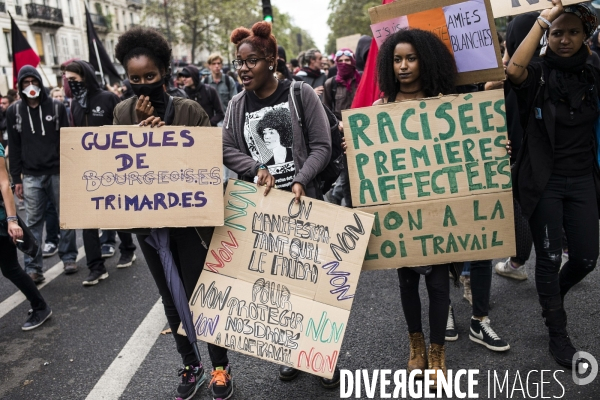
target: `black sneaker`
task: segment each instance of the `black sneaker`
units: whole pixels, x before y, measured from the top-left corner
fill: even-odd
[[[50,242],[46,242],[43,248],[43,258],[51,257],[55,255],[58,251],[58,248],[56,244]]]
[[[228,364],[225,368],[219,367],[213,370],[211,374],[212,378],[209,384],[209,387],[212,392],[213,400],[225,400],[230,398],[233,394],[233,387],[231,373],[231,369]]]
[[[181,382],[177,389],[177,394],[178,396],[176,400],[187,400],[192,398],[196,393],[199,387],[205,382],[206,378],[205,372],[202,364],[195,366],[186,366],[178,371],[178,375],[181,376]]]
[[[322,377],[319,379],[322,386],[328,389],[333,389],[339,386],[340,382],[340,370],[336,367],[334,371],[334,374],[331,379],[326,378]]]
[[[102,258],[109,258],[115,255],[115,247],[112,245],[105,244],[101,246],[101,253]]]
[[[484,346],[493,351],[505,351],[511,348],[509,344],[499,338],[490,325],[490,320],[488,317],[484,317],[482,321],[475,318],[471,318],[470,339],[471,340]]]
[[[50,307],[46,306],[45,310],[29,310],[28,317],[26,321],[22,327],[22,330],[25,331],[31,330],[36,328],[43,324],[52,314]]]
[[[83,282],[84,287],[85,286],[92,286],[98,284],[100,280],[103,280],[109,277],[107,270],[100,271],[96,270],[92,270],[88,276]]]
[[[455,329],[455,320],[452,306],[450,306],[449,309],[447,320],[447,324],[445,332],[445,340],[448,341],[456,341],[458,338],[458,334]]]
[[[117,264],[117,268],[126,268],[131,266],[136,259],[136,255],[133,253],[121,253],[119,260]]]

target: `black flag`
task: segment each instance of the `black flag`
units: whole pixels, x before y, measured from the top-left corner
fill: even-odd
[[[11,15],[9,13],[11,21],[11,37],[13,56],[13,88],[17,89],[17,78],[19,70],[26,65],[30,65],[34,67],[37,67],[40,61],[39,57],[29,44],[27,40],[16,24]]]
[[[90,63],[96,70],[102,74],[106,83],[113,83],[121,81],[121,77],[120,77],[107,53],[94,28],[89,11],[86,6],[87,37],[88,41],[89,54],[88,59]]]

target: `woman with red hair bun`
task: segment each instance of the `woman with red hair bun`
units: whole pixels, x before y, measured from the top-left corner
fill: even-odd
[[[323,198],[316,177],[327,165],[331,156],[331,137],[329,123],[323,106],[314,90],[305,82],[278,81],[275,76],[278,50],[277,42],[271,31],[271,24],[259,21],[251,29],[239,28],[232,32],[230,41],[236,45],[236,58],[233,62],[245,89],[230,101],[223,128],[223,153],[225,166],[234,171],[242,178],[266,187],[265,196],[272,187],[292,192],[298,202],[302,196],[319,199]],[[280,380],[290,380],[295,378],[299,371],[283,365],[280,369]],[[320,379],[325,387],[336,387],[339,383],[339,371],[337,367],[333,379]],[[300,91],[301,105],[296,100],[295,91]]]

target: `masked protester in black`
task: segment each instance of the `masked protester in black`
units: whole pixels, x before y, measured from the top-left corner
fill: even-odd
[[[216,90],[212,86],[205,84],[200,81],[198,68],[190,65],[183,68],[179,75],[184,77],[185,92],[190,99],[199,103],[209,116],[212,126],[218,126],[218,124],[224,120],[224,114],[220,98]]]
[[[116,95],[108,91],[102,89],[96,78],[92,65],[84,61],[77,60],[72,62],[65,67],[64,74],[73,97],[71,104],[74,126],[82,127],[111,125],[114,108],[120,101]],[[83,282],[83,286],[91,286],[108,277],[101,250],[101,244],[97,229],[83,229],[84,246],[86,254],[87,265],[90,270],[89,276]],[[119,247],[121,255],[116,268],[123,268],[131,266],[136,257],[134,253],[136,247],[133,242],[131,233],[119,232],[121,243]]]

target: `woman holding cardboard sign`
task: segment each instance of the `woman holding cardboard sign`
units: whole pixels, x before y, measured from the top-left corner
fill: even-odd
[[[445,45],[438,37],[428,32],[416,29],[400,31],[390,36],[381,46],[377,62],[378,82],[384,97],[373,104],[377,105],[395,101],[412,100],[446,94],[456,93],[455,83],[457,74],[454,58]],[[408,326],[411,352],[407,370],[426,369],[435,370],[437,374],[446,375],[445,354],[445,340],[456,340],[456,334],[449,338],[447,331],[453,331],[454,318],[450,306],[448,264],[416,268],[398,268],[402,306]],[[488,317],[489,303],[489,290],[491,283],[491,260],[472,262],[472,277],[476,283],[473,289],[473,316],[471,320],[470,339],[492,350],[499,351],[506,351],[510,346],[496,335],[492,328]],[[420,299],[418,289],[421,274],[425,275],[425,279],[429,296],[430,345],[428,355],[425,350],[425,341],[422,329]],[[434,376],[434,389],[438,379]]]
[[[511,59],[507,69],[507,74],[519,99],[520,108],[528,119],[520,152],[516,162],[513,186],[524,216],[528,217],[536,252],[536,285],[544,319],[549,331],[549,350],[557,363],[570,369],[577,351],[571,342],[566,329],[567,320],[563,300],[569,290],[595,268],[598,255],[598,202],[600,191],[600,172],[598,164],[598,146],[596,125],[600,114],[598,90],[600,71],[585,62],[591,52],[584,41],[594,32],[598,23],[595,12],[585,4],[563,7],[560,0],[552,0],[553,8],[542,11],[536,22]],[[562,250],[562,231],[563,225],[569,244],[569,260],[560,270]],[[542,37],[547,38],[547,45],[542,50],[543,62],[529,64]]]
[[[156,30],[144,28],[134,28],[121,35],[114,54],[124,67],[136,96],[119,103],[114,112],[114,124],[119,125],[137,124],[154,126],[160,125],[210,126],[210,121],[206,113],[196,101],[169,96],[166,92],[165,81],[171,58],[171,49],[165,38]],[[177,333],[181,321],[168,285],[160,257],[156,249],[146,242],[148,234],[137,234],[138,242],[161,295],[168,322],[184,365],[179,374],[181,381],[177,389],[178,399],[191,399],[205,379],[204,368],[193,347],[186,337]],[[210,239],[212,229],[192,228],[169,228],[170,249],[189,301],[203,268]],[[209,354],[213,365],[212,378],[209,387],[214,398],[229,399],[233,391],[231,375],[226,348],[208,344]],[[147,113],[139,111],[144,107],[151,111]],[[139,103],[143,97],[144,104]]]
[[[251,29],[239,28],[232,32],[231,40],[236,46],[236,58],[233,62],[245,89],[231,100],[226,116],[223,131],[224,164],[245,179],[267,186],[265,195],[274,187],[292,192],[298,202],[302,196],[323,199],[316,177],[327,165],[331,156],[331,132],[325,111],[316,93],[308,84],[294,83],[288,80],[278,81],[274,75],[278,51],[277,42],[271,31],[271,23],[258,22]],[[292,380],[298,376],[299,370],[286,366],[281,366],[279,372],[280,380]],[[340,374],[337,366],[332,379],[321,378],[321,384],[329,389],[339,385]]]

